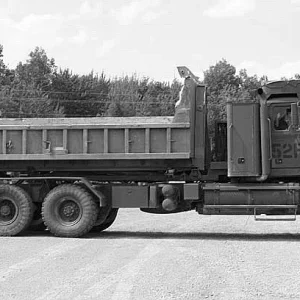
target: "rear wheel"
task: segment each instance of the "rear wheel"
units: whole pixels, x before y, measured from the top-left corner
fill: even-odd
[[[54,235],[64,237],[79,237],[89,232],[94,225],[97,218],[98,208],[91,195],[81,187],[70,184],[63,184],[51,190],[45,199],[42,208],[42,215],[44,222],[47,227]]]
[[[33,213],[33,207],[31,199],[28,193],[21,188],[14,185],[4,184],[0,186],[0,236],[11,236],[16,235],[28,227],[32,219]]]

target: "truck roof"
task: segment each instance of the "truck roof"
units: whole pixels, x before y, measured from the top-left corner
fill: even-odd
[[[278,97],[296,97],[300,98],[300,80],[281,80],[279,81],[273,81],[268,83],[262,87],[263,92],[267,95],[267,99],[270,99]]]

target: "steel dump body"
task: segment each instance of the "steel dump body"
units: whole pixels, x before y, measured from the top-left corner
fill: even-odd
[[[0,139],[1,143],[0,152],[0,160],[94,160],[137,159],[190,159],[189,128],[189,123],[172,123],[172,117],[158,117],[156,118],[104,118],[48,119],[4,119],[0,120]]]
[[[173,117],[156,117],[104,118],[84,118],[4,119],[0,119],[0,171],[14,171],[23,172],[29,169],[38,171],[57,172],[68,171],[73,172],[79,172],[100,171],[119,171],[136,172],[141,170],[154,172],[158,170],[162,172],[169,168],[179,167],[184,168],[190,168],[191,163],[190,156],[190,123],[172,123]]]

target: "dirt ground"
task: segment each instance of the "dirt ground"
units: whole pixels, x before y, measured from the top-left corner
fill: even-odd
[[[55,238],[47,231],[42,233],[26,232],[21,237],[0,237],[0,300],[14,299],[45,300],[118,299],[122,300],[133,299],[240,299],[300,299],[300,221],[292,222],[255,222],[251,216],[201,216],[194,212],[170,215],[152,215],[143,213],[136,209],[124,209],[119,212],[116,222],[107,231],[98,234],[94,233],[80,239]]]

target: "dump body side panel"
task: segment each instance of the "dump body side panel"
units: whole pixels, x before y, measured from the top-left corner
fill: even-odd
[[[190,127],[188,123],[146,124],[120,125],[116,124],[99,125],[93,124],[96,120],[86,120],[85,124],[75,124],[67,125],[57,119],[55,124],[50,125],[47,119],[43,125],[43,120],[37,120],[41,124],[36,126],[34,118],[31,125],[23,125],[16,120],[15,125],[9,124],[7,125],[0,121],[0,141],[1,147],[0,160],[88,160],[95,159],[99,160],[122,159],[190,159]]]

